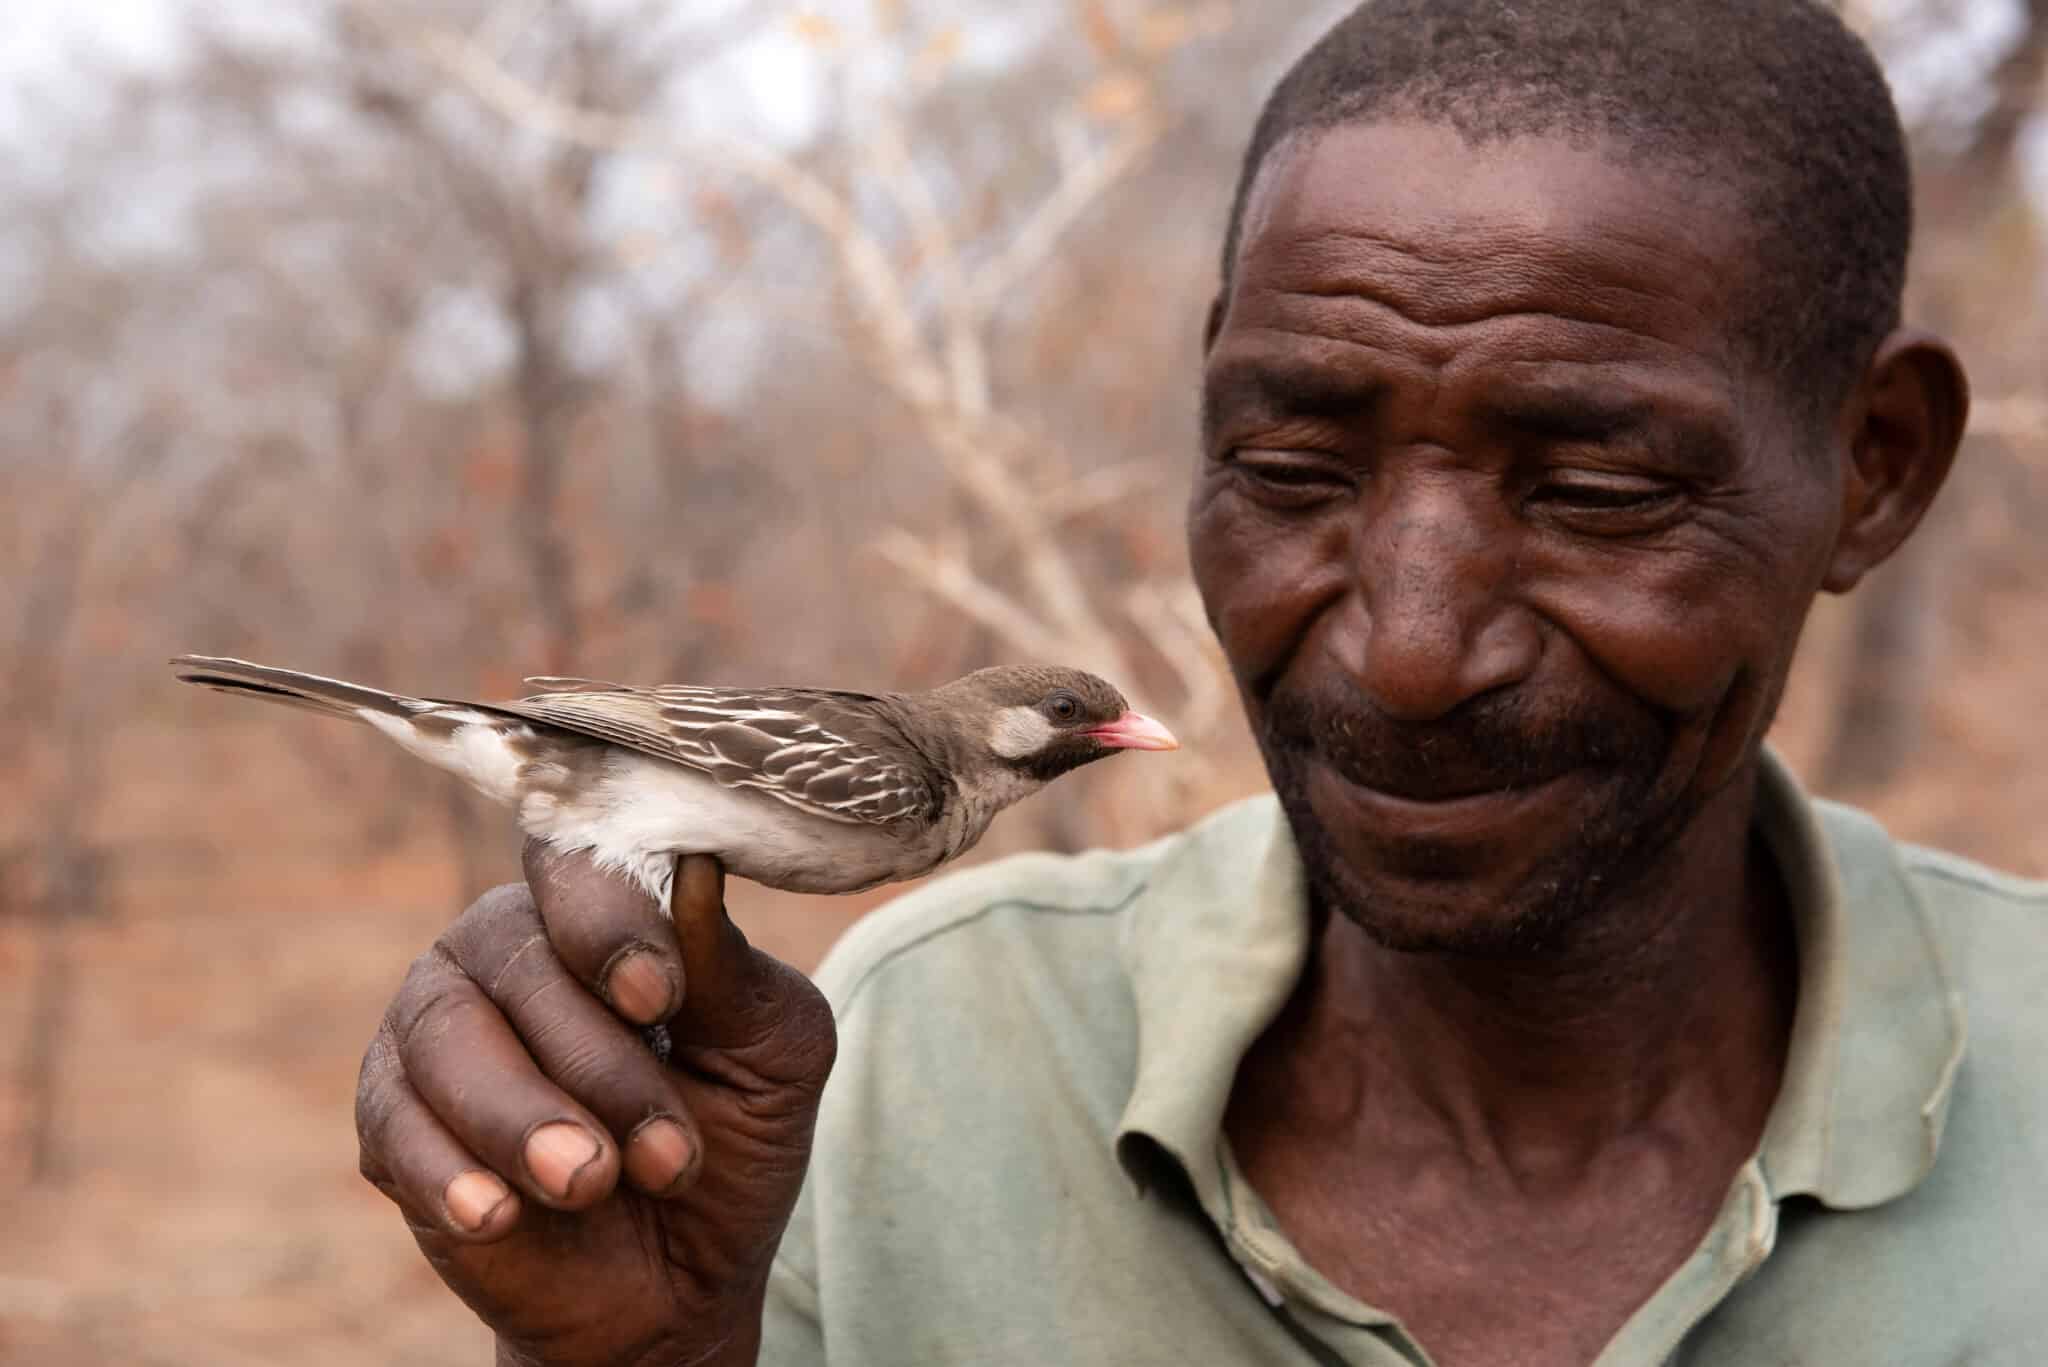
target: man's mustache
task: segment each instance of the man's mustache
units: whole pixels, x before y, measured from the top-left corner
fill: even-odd
[[[1260,728],[1268,749],[1294,758],[1315,758],[1355,785],[1414,800],[1443,800],[1487,792],[1535,787],[1577,770],[1653,770],[1661,761],[1667,739],[1664,728],[1648,713],[1569,712],[1542,714],[1516,695],[1490,694],[1474,699],[1442,717],[1424,723],[1386,717],[1360,695],[1288,692],[1275,694],[1265,705]]]

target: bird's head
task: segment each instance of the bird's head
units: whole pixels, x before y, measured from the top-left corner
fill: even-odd
[[[1122,695],[1103,679],[1079,670],[1058,667],[1002,666],[976,671],[934,692],[964,724],[956,729],[958,740],[972,751],[976,767],[1007,771],[1034,786],[1121,750],[1172,750],[1179,743],[1162,723],[1130,709]]]

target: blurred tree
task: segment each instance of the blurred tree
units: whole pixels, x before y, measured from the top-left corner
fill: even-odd
[[[1964,53],[1943,77],[1951,88],[1925,100],[1913,127],[1918,226],[1908,311],[1913,321],[1977,345],[1967,357],[1982,404],[1950,489],[1922,532],[1855,597],[1847,652],[1837,666],[1839,701],[1833,734],[1814,780],[1827,790],[1871,792],[1896,778],[1917,749],[1946,636],[1943,607],[1964,542],[1957,529],[1968,522],[1973,501],[2011,490],[2009,441],[2043,439],[2040,422],[2013,424],[2017,412],[1998,400],[2042,385],[2038,295],[2015,284],[2038,278],[2039,236],[2026,191],[2027,127],[2040,117],[2048,82],[2048,0],[2011,0],[2011,30],[1980,78]],[[1851,16],[1869,29],[1881,50],[1895,52],[1972,18],[1951,0],[1917,0],[1876,13],[1852,4]]]
[[[1020,812],[997,836],[1031,844],[1139,838],[1260,779],[1180,559],[1181,487],[1196,446],[1191,372],[1222,213],[1253,107],[1272,75],[1344,5],[1256,6],[1212,0],[1069,0],[1041,8],[850,0],[825,10],[644,1],[320,0],[273,11],[209,9],[177,66],[145,76],[73,82],[80,117],[0,194],[0,576],[0,646],[27,663],[0,683],[23,726],[0,731],[0,763],[40,795],[0,829],[44,885],[72,845],[106,848],[102,746],[164,714],[156,659],[182,649],[225,649],[444,694],[507,692],[525,669],[630,677],[923,685],[998,657],[1057,656],[1095,665],[1169,714],[1195,743],[1170,786],[1104,771],[1087,801]],[[1925,224],[1913,310],[1972,341],[1984,417],[1956,493],[1915,553],[1854,602],[1822,786],[1878,783],[1897,768],[1938,672],[1946,574],[1978,545],[1972,518],[2038,498],[2041,320],[2039,239],[2018,179],[2040,93],[2045,0],[1899,0],[1860,17],[1895,63],[1908,63],[1966,14],[2006,13],[1961,97],[1913,102]],[[512,867],[505,825],[367,737],[293,724],[289,742],[320,793],[294,839],[353,854],[445,828],[465,889]],[[181,725],[247,720],[210,700],[183,699]]]

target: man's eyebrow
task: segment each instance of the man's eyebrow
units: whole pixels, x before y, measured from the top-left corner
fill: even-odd
[[[1521,391],[1506,388],[1483,401],[1484,415],[1493,425],[1528,436],[1557,441],[1600,441],[1640,433],[1700,474],[1724,473],[1736,457],[1731,435],[1722,424],[1705,415],[1660,404],[1648,395],[1571,389]]]
[[[1586,391],[1560,390],[1525,391],[1503,390],[1490,394],[1481,404],[1483,415],[1493,425],[1553,439],[1600,439],[1645,426],[1657,416],[1653,402],[1646,397]]]
[[[1223,414],[1352,416],[1370,408],[1387,387],[1384,379],[1366,370],[1304,361],[1282,361],[1267,357],[1244,357],[1220,361],[1209,368],[1203,380],[1203,415],[1206,428]]]

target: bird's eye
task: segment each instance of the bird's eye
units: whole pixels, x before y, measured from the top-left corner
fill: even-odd
[[[1078,698],[1071,694],[1057,691],[1046,700],[1045,709],[1049,717],[1057,722],[1066,723],[1078,720],[1082,714],[1082,706]]]

